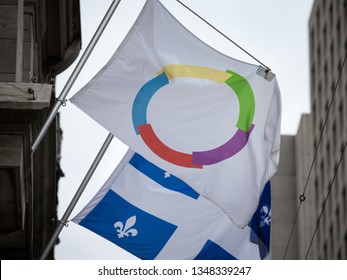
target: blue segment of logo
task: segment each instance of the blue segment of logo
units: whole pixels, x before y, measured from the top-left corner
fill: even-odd
[[[101,201],[97,205],[79,224],[98,234],[141,259],[154,259],[162,249],[178,227],[146,212],[131,204],[110,189]]]
[[[195,199],[199,198],[199,194],[187,184],[178,178],[173,175],[166,172],[152,163],[148,161],[136,152],[129,162],[132,166],[142,173],[156,182],[163,187],[168,189],[174,191],[181,193]]]
[[[251,229],[251,233],[250,240],[254,243],[259,245],[259,250],[261,258],[264,259],[270,251],[271,214],[271,188],[270,181],[268,181],[264,188],[264,189],[260,198],[259,204],[257,209],[248,225]]]
[[[210,240],[207,240],[207,241],[200,252],[199,253],[194,259],[197,260],[238,260],[234,256],[225,250],[217,244]]]
[[[135,98],[133,105],[132,112],[133,124],[135,131],[138,136],[139,133],[137,126],[147,124],[147,108],[150,101],[153,95],[162,87],[170,83],[164,71],[163,73],[157,76],[142,86]]]

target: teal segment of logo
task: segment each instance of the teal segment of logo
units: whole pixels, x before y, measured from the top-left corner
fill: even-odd
[[[150,101],[152,97],[159,89],[163,87],[169,83],[168,79],[164,72],[153,79],[144,84],[137,94],[133,103],[132,114],[133,124],[136,134],[139,134],[138,127],[140,125],[147,124],[147,108]]]

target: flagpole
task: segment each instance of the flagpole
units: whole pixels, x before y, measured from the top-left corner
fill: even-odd
[[[77,203],[89,181],[101,160],[111,142],[113,138],[113,134],[109,133],[92,164],[84,178],[76,193],[70,203],[64,214],[57,227],[40,258],[42,260],[46,259],[46,258],[54,245],[63,227],[67,225],[69,217]]]
[[[55,117],[57,113],[61,106],[65,104],[66,97],[72,87],[83,67],[97,43],[113,14],[121,0],[113,0],[113,1],[100,24],[93,36],[87,47],[67,82],[64,87],[61,93],[57,99],[54,106],[44,124],[36,138],[33,143],[31,147],[31,152],[34,153]]]

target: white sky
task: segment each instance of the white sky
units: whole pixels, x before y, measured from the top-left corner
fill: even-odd
[[[295,134],[301,114],[309,111],[308,22],[313,0],[238,0],[216,0],[212,1],[192,0],[180,0],[265,64],[276,74],[281,89],[282,99],[282,134]],[[69,102],[66,107],[62,107],[60,111],[63,134],[61,167],[66,175],[59,182],[59,218],[61,218],[107,136],[108,132],[89,117]],[[90,79],[107,62],[134,22],[146,0],[122,0],[113,17],[69,94],[68,99]],[[128,253],[86,229],[72,223],[60,233],[60,244],[55,247],[55,259],[137,259]],[[256,64],[256,62],[174,0],[160,0],[177,19],[208,44],[231,57]],[[94,195],[106,180],[128,148],[115,138],[112,143],[93,176],[70,218],[74,217]],[[111,3],[111,0],[81,0],[82,54]],[[76,64],[57,77],[57,94],[58,96]]]

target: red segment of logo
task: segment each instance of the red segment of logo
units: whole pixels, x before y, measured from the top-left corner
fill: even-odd
[[[151,124],[144,124],[137,127],[140,134],[143,140],[150,149],[157,155],[163,159],[174,164],[185,167],[194,168],[203,168],[203,165],[193,165],[192,160],[192,155],[176,151],[172,149],[167,146],[157,137],[152,128]]]

